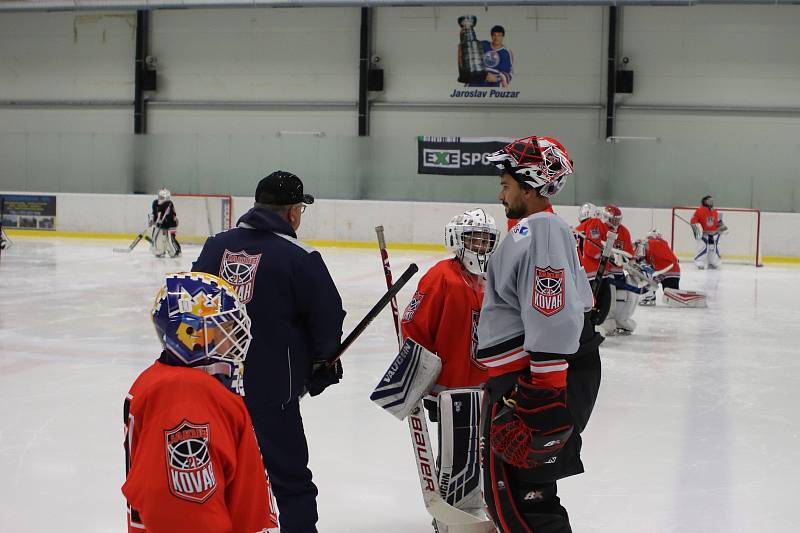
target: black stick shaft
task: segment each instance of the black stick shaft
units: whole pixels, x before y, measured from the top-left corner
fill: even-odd
[[[400,277],[383,296],[352,331],[342,343],[338,352],[332,362],[338,360],[349,347],[363,332],[384,308],[397,294],[410,279],[418,270],[418,266],[412,263]]]

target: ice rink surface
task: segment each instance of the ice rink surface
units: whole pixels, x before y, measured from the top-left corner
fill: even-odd
[[[559,482],[559,491],[576,533],[788,533],[798,531],[797,509],[800,445],[797,407],[800,402],[800,351],[796,345],[800,324],[800,270],[791,267],[726,265],[722,271],[702,272],[685,263],[682,288],[708,291],[709,309],[638,308],[635,317],[640,326],[632,337],[608,339],[601,347],[603,378],[599,399],[584,437],[585,474]],[[143,245],[129,255],[112,253],[112,247],[128,245],[119,241],[19,238],[0,261],[0,532],[29,532],[92,533],[125,531],[125,509],[120,487],[124,479],[122,401],[132,381],[161,351],[147,315],[163,273],[188,269],[200,247],[184,246],[184,259],[154,259]],[[344,356],[345,380],[319,397],[303,400],[302,408],[311,450],[311,463],[318,489],[321,533],[421,533],[433,531],[422,503],[407,427],[372,404],[367,397],[397,352],[388,308]],[[385,290],[378,250],[321,249],[342,295],[347,312],[346,335]],[[424,271],[445,255],[408,251],[390,253],[396,277],[413,260]],[[400,305],[408,303],[420,274],[401,292]]]

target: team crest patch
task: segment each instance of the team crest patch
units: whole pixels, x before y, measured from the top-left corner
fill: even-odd
[[[533,306],[537,311],[546,316],[552,316],[564,309],[565,301],[564,269],[554,269],[550,267],[544,268],[535,267],[533,298]]]
[[[242,303],[246,304],[252,299],[254,290],[254,285],[258,268],[262,254],[250,255],[243,251],[237,252],[232,252],[226,249],[222,257],[219,276],[226,280],[235,288]]]
[[[402,319],[402,322],[410,322],[420,305],[425,296],[422,292],[416,291],[404,312]]]
[[[600,238],[600,234],[599,230],[595,229],[591,229],[590,232],[590,236],[594,239],[598,239]]]
[[[192,502],[203,503],[216,491],[217,485],[209,448],[210,436],[208,424],[197,424],[184,420],[173,429],[164,431],[168,478],[168,482],[171,493],[175,496]]]

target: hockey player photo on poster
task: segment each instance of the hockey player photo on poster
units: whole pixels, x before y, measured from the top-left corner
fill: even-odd
[[[458,23],[460,27],[459,42],[457,49],[458,81],[468,87],[508,87],[512,79],[514,55],[505,45],[506,31],[502,25],[495,25],[490,28],[488,40],[479,40],[476,33],[477,17],[473,15],[465,15],[458,18]]]

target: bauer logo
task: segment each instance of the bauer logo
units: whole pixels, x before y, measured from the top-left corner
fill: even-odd
[[[171,430],[164,431],[168,476],[168,483],[171,493],[176,497],[197,503],[203,503],[215,492],[217,485],[209,450],[210,433],[208,424],[196,424],[185,420]]]
[[[554,269],[549,266],[545,268],[535,267],[533,298],[532,304],[535,310],[548,317],[556,314],[565,308],[565,299],[564,269]]]

